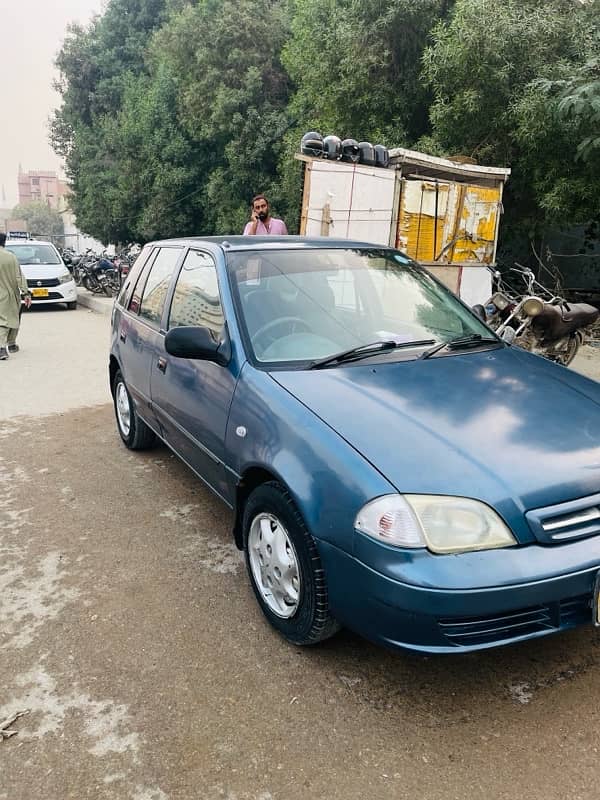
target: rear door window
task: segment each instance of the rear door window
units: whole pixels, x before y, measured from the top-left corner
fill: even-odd
[[[171,279],[182,251],[182,247],[161,247],[153,261],[142,293],[139,316],[154,327],[159,327]]]

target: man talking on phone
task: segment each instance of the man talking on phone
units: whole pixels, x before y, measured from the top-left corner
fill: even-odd
[[[269,205],[268,201],[264,195],[260,194],[254,197],[252,201],[251,214],[251,219],[246,225],[244,229],[244,235],[287,235],[287,229],[283,220],[277,218],[271,217]]]

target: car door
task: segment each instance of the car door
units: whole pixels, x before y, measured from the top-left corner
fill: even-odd
[[[159,246],[151,253],[141,273],[129,300],[127,310],[120,318],[118,331],[120,362],[126,384],[136,404],[139,415],[157,430],[158,423],[152,408],[150,391],[151,369],[161,348],[162,338],[160,332],[160,325],[170,281],[183,251],[183,247]]]
[[[227,420],[236,381],[235,368],[218,365],[212,362],[174,357],[166,353],[163,338],[160,358],[153,361],[151,387],[152,401],[166,440],[187,464],[221,496],[228,501],[228,486],[224,461],[224,444]],[[217,267],[212,255],[193,247],[186,254],[174,288],[166,325],[167,329],[177,326],[203,326],[209,329],[216,342],[220,341],[224,333],[224,317],[218,280]]]

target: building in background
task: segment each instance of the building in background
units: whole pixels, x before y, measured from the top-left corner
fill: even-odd
[[[69,192],[67,184],[58,178],[57,172],[40,170],[25,172],[20,167],[18,177],[18,192],[19,204],[35,202],[42,202],[60,212],[65,206],[65,198]]]
[[[34,202],[42,202],[62,215],[64,226],[63,242],[56,242],[64,247],[71,247],[77,252],[82,252],[89,248],[97,252],[101,252],[103,248],[102,244],[96,240],[80,232],[77,227],[75,218],[69,206],[69,199],[70,191],[67,183],[59,178],[56,172],[52,171],[37,170],[24,172],[19,164],[18,183],[18,204],[26,204]],[[8,225],[8,220],[4,220],[0,213],[0,230],[13,230]],[[28,230],[25,222],[24,230]]]

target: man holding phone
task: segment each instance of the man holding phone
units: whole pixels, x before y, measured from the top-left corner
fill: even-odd
[[[260,194],[253,198],[251,210],[251,219],[246,225],[244,229],[244,235],[287,235],[287,229],[283,220],[271,217],[269,205],[268,201],[264,195]]]

